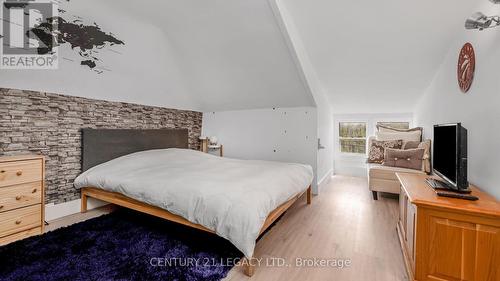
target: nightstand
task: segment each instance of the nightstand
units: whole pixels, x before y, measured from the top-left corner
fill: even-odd
[[[45,164],[44,156],[38,155],[30,155],[26,156],[16,156],[0,157],[0,245],[2,245],[32,236],[42,234],[44,230],[44,184]]]
[[[219,153],[220,157],[223,157],[223,145],[208,145],[208,150],[207,152],[211,150],[219,150]]]
[[[220,157],[223,157],[223,145],[220,144],[216,145],[210,145],[209,143],[209,139],[207,138],[200,138],[201,143],[200,146],[200,151],[207,153],[211,150],[219,150],[219,153]]]

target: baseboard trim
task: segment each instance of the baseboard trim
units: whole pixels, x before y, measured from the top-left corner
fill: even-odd
[[[330,181],[333,176],[333,169],[330,169],[318,182],[318,195],[323,187],[327,185]]]
[[[45,221],[51,221],[59,218],[78,213],[80,212],[81,204],[81,198],[76,200],[70,201],[64,203],[58,204],[51,203],[45,206]],[[92,198],[88,198],[88,210],[94,209],[109,204],[109,203]]]

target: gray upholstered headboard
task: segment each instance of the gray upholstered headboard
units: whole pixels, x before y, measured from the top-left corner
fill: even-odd
[[[120,129],[82,129],[82,171],[85,171],[95,166],[121,156],[136,152],[154,149],[177,148],[188,148],[188,129]]]

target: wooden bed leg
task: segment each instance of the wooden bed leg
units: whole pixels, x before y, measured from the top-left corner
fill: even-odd
[[[307,190],[307,204],[311,204],[312,202],[312,189],[310,185],[309,188]]]
[[[84,192],[83,190],[81,193],[81,213],[86,213],[87,211],[87,196]]]
[[[255,269],[255,265],[253,264],[252,259],[245,258],[245,261],[243,266],[244,274],[249,277],[252,277],[254,275]]]

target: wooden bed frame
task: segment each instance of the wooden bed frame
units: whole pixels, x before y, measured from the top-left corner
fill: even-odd
[[[180,216],[171,213],[166,210],[136,200],[115,192],[111,192],[93,187],[85,187],[81,189],[81,212],[84,213],[87,211],[87,199],[90,197],[137,211],[158,217],[187,226],[215,234],[215,232],[201,225],[192,223]],[[311,204],[312,198],[312,191],[310,185],[306,191],[298,194],[272,211],[268,216],[259,234],[261,234],[272,225],[273,222],[277,219],[306,192],[307,204]],[[254,264],[248,260],[242,264],[244,264],[244,273],[249,277],[253,276],[255,268]]]
[[[188,138],[189,134],[188,129],[82,129],[82,170],[85,171],[95,166],[121,156],[140,151],[155,149],[178,148],[189,148]],[[93,187],[85,187],[81,189],[81,213],[87,212],[87,199],[90,197],[110,203],[158,217],[204,231],[214,233],[213,231],[201,225],[190,222],[182,217],[171,213],[166,210],[141,202],[118,193],[107,191]],[[296,195],[292,198],[272,211],[269,215],[260,231],[260,235],[295,202],[305,193],[307,193],[307,203],[311,204],[312,196],[311,185],[307,190]],[[243,263],[244,271],[247,276],[252,276],[254,272],[254,266],[252,261],[248,260]]]

